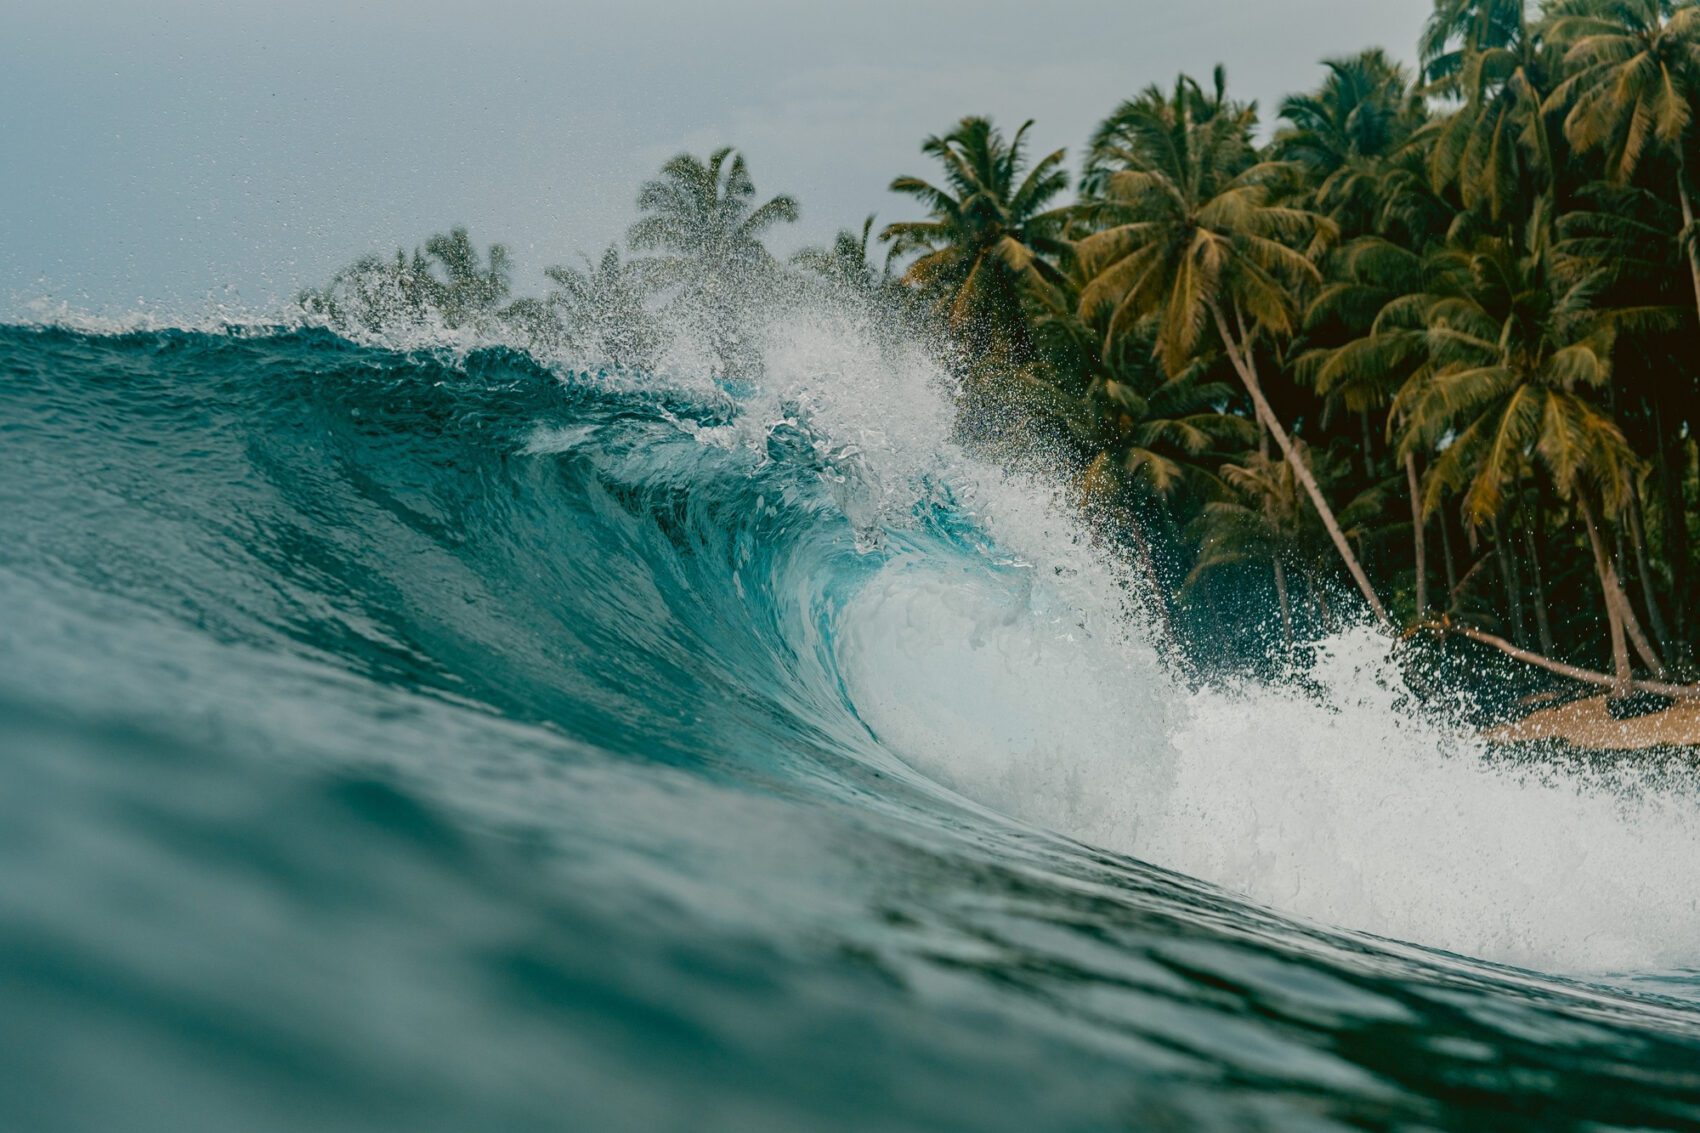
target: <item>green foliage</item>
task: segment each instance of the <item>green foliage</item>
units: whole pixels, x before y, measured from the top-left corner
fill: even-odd
[[[1259,145],[1255,106],[1232,99],[1220,69],[1207,86],[1185,76],[1121,102],[1091,136],[1074,205],[1057,208],[1049,184],[1042,213],[1010,209],[1018,153],[980,119],[926,145],[948,172],[942,187],[903,177],[892,188],[923,203],[929,218],[886,229],[904,251],[921,251],[903,282],[934,300],[956,341],[1026,343],[999,362],[1036,407],[1065,425],[1087,500],[1115,497],[1129,516],[1162,512],[1188,567],[1176,603],[1201,602],[1206,574],[1265,563],[1290,630],[1289,571],[1322,601],[1337,562],[1378,577],[1414,619],[1441,608],[1522,640],[1530,609],[1573,635],[1548,647],[1575,661],[1595,663],[1652,624],[1667,663],[1686,665],[1700,628],[1686,556],[1695,536],[1700,392],[1700,246],[1687,176],[1700,71],[1700,3],[1681,0],[1438,0],[1420,38],[1421,86],[1380,49],[1329,61],[1319,87],[1281,101],[1276,136]],[[1547,585],[1562,586],[1568,608],[1549,619]],[[1448,591],[1432,604],[1421,595],[1444,572]]]
[[[560,264],[545,270],[554,287],[545,302],[559,329],[561,340],[579,351],[595,355],[623,368],[650,369],[658,362],[663,336],[660,321],[649,306],[649,289],[639,269],[622,261],[618,248],[610,246],[597,262],[583,256],[583,268]]]
[[[653,285],[700,289],[758,274],[775,265],[762,239],[776,224],[796,222],[800,209],[794,197],[779,195],[756,206],[757,192],[742,154],[724,146],[704,160],[683,152],[664,164],[659,177],[643,184],[637,200],[642,217],[629,228],[627,240],[633,250],[654,253],[641,264]]]
[[[486,256],[480,255],[464,227],[454,227],[448,234],[436,234],[410,256],[398,249],[392,260],[369,254],[336,274],[325,288],[303,292],[298,301],[307,312],[322,317],[339,329],[377,332],[434,323],[449,329],[491,329],[499,320],[502,305],[511,292],[511,264],[505,245],[491,245]]]
[[[874,218],[780,264],[764,239],[799,214],[792,197],[760,199],[741,154],[677,155],[640,189],[628,248],[550,270],[544,297],[511,299],[511,264],[500,244],[481,255],[461,228],[391,258],[366,256],[302,299],[304,308],[343,330],[433,326],[515,336],[536,348],[641,370],[657,366],[677,335],[705,338],[725,373],[753,373],[760,363],[751,328],[776,295],[813,294],[903,327],[921,323],[964,386],[962,438],[1001,455],[1013,434],[1027,449],[1058,445],[1086,506],[1117,521],[1176,622],[1231,636],[1240,617],[1194,616],[1228,585],[1270,585],[1285,637],[1330,625],[1343,565],[1373,608],[1380,589],[1409,623],[1439,612],[1522,643],[1537,623],[1543,649],[1575,664],[1687,671],[1700,635],[1700,575],[1689,562],[1700,524],[1700,238],[1690,181],[1700,83],[1700,0],[1438,0],[1420,36],[1416,78],[1379,48],[1325,62],[1318,86],[1281,100],[1274,137],[1260,142],[1257,107],[1230,97],[1225,74],[1150,86],[1112,109],[1088,141],[1073,201],[1062,149],[1029,155],[1030,121],[1008,136],[980,116],[921,143],[935,177],[898,176],[890,188],[922,214],[878,230],[886,255],[871,254]]]
[[[1007,140],[988,118],[969,117],[947,134],[927,138],[920,148],[943,169],[941,186],[911,175],[896,178],[890,190],[913,198],[928,211],[926,220],[891,223],[879,235],[894,257],[915,256],[901,277],[904,284],[918,290],[932,302],[943,326],[978,352],[1002,347],[1024,362],[1031,346],[1024,310],[1023,289],[1038,281],[1058,279],[1057,264],[1069,254],[1063,231],[1068,213],[1046,207],[1067,187],[1063,150],[1055,150],[1029,165],[1026,150],[1027,121]]]
[[[795,199],[782,194],[756,205],[757,192],[743,155],[726,146],[701,159],[684,152],[666,162],[659,177],[642,185],[637,202],[642,217],[629,228],[626,241],[633,251],[651,253],[633,264],[646,286],[667,297],[673,316],[704,338],[724,374],[751,375],[760,369],[760,354],[753,341],[752,315],[763,299],[770,297],[779,266],[762,241],[776,225],[797,221],[800,209]]]
[[[1147,319],[1156,319],[1155,349],[1169,373],[1179,373],[1211,340],[1214,316],[1226,313],[1274,333],[1290,333],[1296,325],[1296,288],[1319,277],[1307,250],[1316,248],[1335,231],[1331,221],[1282,200],[1282,190],[1298,172],[1294,165],[1260,160],[1252,142],[1255,114],[1226,106],[1219,89],[1217,99],[1205,99],[1196,83],[1183,79],[1168,99],[1154,88],[1142,99],[1123,107],[1113,128],[1101,128],[1091,159],[1101,191],[1082,205],[1095,230],[1078,241],[1075,249],[1092,279],[1080,295],[1082,315],[1102,328],[1109,343]]]

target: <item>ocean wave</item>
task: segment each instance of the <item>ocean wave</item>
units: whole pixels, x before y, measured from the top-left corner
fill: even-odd
[[[593,1079],[679,1082],[735,1108],[738,1076],[770,1069],[777,1087],[741,1127],[832,1127],[832,1102],[880,1084],[889,1127],[1019,1127],[1035,1113],[1236,1121],[1322,1111],[1342,1123],[1431,1116],[1429,1097],[1474,1074],[1529,1100],[1592,1088],[1596,1117],[1694,1115],[1692,981],[1700,929],[1700,811],[1691,784],[1496,761],[1471,733],[1416,701],[1378,634],[1349,628],[1292,681],[1206,682],[1186,673],[1145,616],[1140,587],[1044,473],[993,470],[951,441],[952,390],[926,354],[842,312],[789,310],[766,328],[761,376],[732,383],[681,363],[655,376],[440,335],[355,343],[322,327],[260,322],[173,328],[54,320],[0,330],[0,721],[15,746],[0,872],[36,880],[0,900],[0,970],[29,971],[29,1009],[77,1061],[136,1067],[124,1026],[159,1038],[150,1072],[180,1083],[221,1026],[347,1071],[378,1113],[449,1126],[477,1115],[548,1127],[550,1105],[583,1105],[584,1127],[679,1127],[682,1111],[592,1105]],[[979,1101],[950,1114],[901,1085],[926,1060]],[[459,1085],[454,1104],[410,1107],[393,1085],[402,1069]],[[1078,1098],[1023,1099],[1010,1082],[1039,1064]],[[914,1037],[844,1059],[844,1042],[908,1030]],[[148,1004],[175,994],[200,1012],[193,1027]],[[447,1028],[439,1051],[403,1033],[428,1019]],[[1148,1108],[1128,1079],[1180,1083]],[[126,991],[79,1000],[78,979]],[[351,1023],[361,988],[382,1010]]]

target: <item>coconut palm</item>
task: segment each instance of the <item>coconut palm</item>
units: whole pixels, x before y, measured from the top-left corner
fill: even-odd
[[[1413,92],[1408,74],[1378,48],[1349,58],[1325,61],[1329,76],[1315,92],[1287,97],[1280,105],[1279,117],[1288,124],[1275,137],[1272,154],[1301,168],[1312,205],[1349,231],[1373,231],[1382,213],[1387,195],[1388,164],[1406,145],[1427,116],[1421,99]]]
[[[1422,133],[1434,184],[1455,189],[1466,208],[1483,210],[1492,219],[1524,220],[1541,212],[1551,219],[1557,174],[1544,108],[1559,61],[1530,20],[1523,0],[1439,0],[1421,47],[1431,92],[1462,100],[1456,112],[1433,119]]]
[[[1688,0],[1561,0],[1552,7],[1549,37],[1567,48],[1564,59],[1570,74],[1549,96],[1548,107],[1569,107],[1564,120],[1565,135],[1579,151],[1604,150],[1608,177],[1622,185],[1631,179],[1655,143],[1673,156],[1676,194],[1683,214],[1679,240],[1694,227],[1694,208],[1687,176],[1687,155],[1694,97],[1700,93],[1700,3]],[[1686,250],[1696,305],[1700,311],[1700,247],[1689,236]]]
[[[1685,656],[1691,560],[1684,478],[1689,440],[1697,424],[1692,408],[1700,404],[1700,373],[1691,364],[1696,323],[1686,250],[1669,236],[1682,223],[1676,202],[1639,185],[1617,186],[1601,182],[1585,188],[1586,210],[1571,211],[1562,220],[1555,264],[1569,278],[1594,280],[1592,304],[1619,326],[1619,346],[1614,362],[1613,398],[1638,451],[1652,453],[1663,552],[1661,565],[1670,583],[1656,582],[1646,565],[1639,572],[1653,630],[1671,642],[1673,659]],[[1638,555],[1646,555],[1641,501],[1632,499],[1628,513]],[[1656,588],[1669,599],[1675,633],[1660,633]]]
[[[1662,668],[1628,603],[1603,539],[1603,522],[1622,510],[1638,463],[1616,422],[1590,397],[1609,383],[1615,332],[1612,323],[1591,309],[1586,283],[1560,284],[1551,271],[1549,253],[1524,252],[1503,239],[1438,254],[1430,266],[1431,292],[1422,300],[1404,302],[1405,309],[1424,305],[1429,355],[1425,377],[1402,388],[1393,406],[1406,425],[1401,451],[1435,451],[1424,494],[1424,512],[1431,512],[1447,495],[1461,495],[1465,521],[1482,527],[1500,516],[1508,493],[1532,461],[1541,465],[1560,497],[1579,508],[1589,536],[1610,625],[1614,667],[1621,688],[1630,680],[1626,634],[1652,669]]]
[[[326,316],[335,326],[379,330],[435,319],[448,328],[476,327],[489,330],[511,291],[511,262],[505,245],[493,244],[484,255],[473,244],[465,227],[456,226],[447,233],[435,234],[410,256],[399,249],[391,260],[370,254],[338,272],[324,289],[302,293],[303,308]]]
[[[1168,503],[1183,495],[1200,500],[1222,493],[1215,469],[1222,461],[1256,443],[1257,430],[1248,418],[1225,410],[1236,401],[1233,388],[1213,379],[1209,362],[1202,359],[1176,375],[1168,375],[1152,358],[1149,332],[1117,340],[1096,367],[1079,401],[1078,433],[1091,457],[1081,482],[1087,498],[1126,490],[1139,499]]]
[[[876,265],[869,251],[876,217],[870,213],[859,230],[840,229],[830,246],[803,248],[792,257],[793,264],[821,280],[838,293],[866,299],[895,298],[897,292],[888,259]]]
[[[1059,280],[1054,263],[1069,253],[1063,233],[1068,211],[1047,208],[1069,184],[1060,148],[1029,164],[1026,151],[1027,121],[1007,140],[988,118],[969,116],[948,133],[927,138],[921,150],[942,165],[943,179],[939,186],[915,176],[897,177],[890,190],[914,198],[928,211],[928,219],[890,224],[879,234],[895,258],[917,253],[901,280],[931,297],[946,329],[976,352],[1006,350],[1016,364],[1029,360],[1033,344],[1023,311],[1023,292],[1034,280]]]
[[[1152,117],[1183,117],[1195,125],[1220,122],[1224,135],[1237,135],[1244,140],[1244,157],[1252,153],[1251,139],[1259,119],[1256,104],[1234,100],[1228,96],[1226,70],[1220,66],[1213,70],[1211,87],[1208,91],[1195,78],[1181,73],[1168,90],[1157,84],[1150,85],[1134,97],[1123,101],[1095,128],[1088,144],[1082,175],[1082,193],[1088,196],[1101,195],[1109,177],[1122,167],[1117,154],[1142,146]]]
[[[511,262],[507,248],[501,244],[491,244],[485,257],[474,246],[465,227],[456,226],[447,234],[436,234],[425,243],[424,259],[432,286],[430,292],[432,301],[449,327],[488,323],[511,293]]]
[[[1226,489],[1220,498],[1210,500],[1189,527],[1200,551],[1185,584],[1190,587],[1212,570],[1246,562],[1267,562],[1271,569],[1285,645],[1292,646],[1294,639],[1292,598],[1288,569],[1299,570],[1326,629],[1330,620],[1326,594],[1318,580],[1332,551],[1327,533],[1298,478],[1295,462],[1252,452],[1242,462],[1223,464],[1220,475]],[[1311,453],[1301,445],[1300,458],[1308,468],[1311,463]]]
[[[796,222],[800,211],[794,198],[782,194],[755,205],[757,194],[744,157],[727,146],[702,159],[683,152],[663,165],[660,176],[642,185],[637,206],[644,215],[627,230],[631,249],[652,254],[638,262],[638,268],[652,285],[670,292],[680,313],[704,331],[724,370],[750,368],[755,362],[744,340],[747,315],[777,265],[762,240],[776,224]]]
[[[1424,76],[1440,92],[1453,93],[1457,82],[1467,67],[1470,56],[1481,52],[1512,47],[1527,34],[1527,0],[1435,0],[1434,10],[1425,24],[1419,42],[1419,52]]]
[[[1254,162],[1246,116],[1222,114],[1195,117],[1192,99],[1179,94],[1171,101],[1149,100],[1143,112],[1129,116],[1119,137],[1093,159],[1105,170],[1102,194],[1090,211],[1106,227],[1079,242],[1077,250],[1092,279],[1080,297],[1083,316],[1104,326],[1108,344],[1134,329],[1142,320],[1154,318],[1156,353],[1170,374],[1179,374],[1215,335],[1245,387],[1259,419],[1280,445],[1372,612],[1385,624],[1388,617],[1313,475],[1263,394],[1256,356],[1259,337],[1290,334],[1298,326],[1299,289],[1321,281],[1313,261],[1297,244],[1318,250],[1335,229],[1325,218],[1306,210],[1274,204],[1275,189],[1292,175],[1291,166]]]
[[[649,368],[655,364],[662,338],[655,315],[649,310],[646,300],[648,291],[640,272],[631,264],[622,262],[618,248],[611,245],[597,262],[584,257],[583,268],[560,264],[546,269],[546,276],[556,285],[545,301],[560,320],[566,337],[580,350],[599,353],[615,366]]]
[[[338,330],[381,331],[387,327],[422,324],[431,302],[429,273],[421,251],[416,250],[411,260],[405,250],[398,249],[392,258],[370,253],[338,271],[323,288],[302,290],[297,300],[303,311],[323,319]]]
[[[661,176],[642,185],[637,206],[645,215],[628,229],[628,242],[634,249],[660,253],[645,264],[648,271],[665,282],[694,282],[705,276],[724,278],[726,273],[761,269],[774,263],[761,239],[777,224],[795,222],[800,212],[794,197],[778,195],[759,205],[752,205],[757,194],[744,157],[728,146],[712,152],[706,161],[682,152],[662,166]]]
[[[1422,256],[1380,237],[1363,237],[1345,246],[1330,257],[1328,280],[1312,301],[1306,313],[1306,336],[1316,338],[1336,331],[1348,336],[1342,344],[1308,350],[1299,360],[1299,374],[1307,378],[1318,395],[1355,413],[1384,412],[1410,383],[1420,380],[1429,372],[1425,293],[1427,281]],[[1416,452],[1407,450],[1402,458],[1410,508],[1418,619],[1428,610],[1426,527]],[[1399,423],[1389,416],[1387,434],[1393,436]]]

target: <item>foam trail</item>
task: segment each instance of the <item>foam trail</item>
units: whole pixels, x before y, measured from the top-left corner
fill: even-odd
[[[1313,670],[1323,701],[1267,685],[1195,694],[1171,737],[1177,780],[1160,818],[1138,838],[1142,851],[1177,868],[1321,920],[1523,966],[1593,971],[1678,968],[1700,961],[1700,912],[1695,879],[1700,876],[1700,813],[1693,796],[1595,780],[1576,770],[1485,765],[1479,740],[1412,711],[1382,638],[1362,629],[1327,642]]]
[[[1167,674],[1148,648],[1087,628],[1093,620],[1007,578],[946,576],[913,564],[896,564],[864,591],[844,633],[844,661],[860,711],[883,740],[959,791],[1022,818],[1223,886],[1263,903],[1334,925],[1528,967],[1576,971],[1676,968],[1699,961],[1700,810],[1690,796],[1643,790],[1629,793],[1550,767],[1537,771],[1488,765],[1478,739],[1414,709],[1381,636],[1361,628],[1327,642],[1308,677],[1322,692],[1306,693],[1294,685],[1251,683],[1189,692]]]

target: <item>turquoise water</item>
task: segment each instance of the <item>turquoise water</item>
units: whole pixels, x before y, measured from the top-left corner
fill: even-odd
[[[1299,687],[1198,688],[1177,676],[1131,601],[1055,507],[975,465],[944,441],[942,400],[899,359],[798,335],[748,387],[547,367],[513,350],[383,349],[309,329],[102,332],[11,326],[0,334],[0,1122],[5,1130],[1672,1129],[1700,1127],[1700,927],[1696,808],[1685,781],[1624,785],[1485,768],[1470,738],[1410,706],[1364,634],[1341,640]]]

